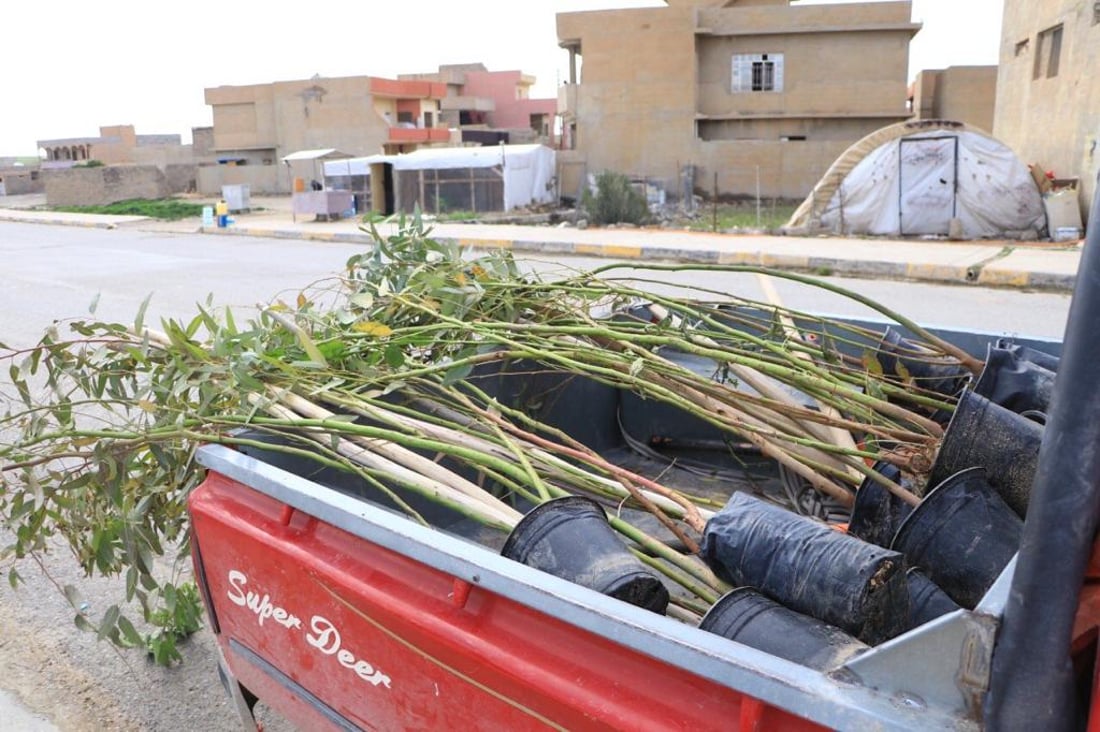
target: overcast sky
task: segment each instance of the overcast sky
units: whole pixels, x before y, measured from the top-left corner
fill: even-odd
[[[72,0],[2,0],[3,63],[0,67],[0,155],[34,155],[36,140],[96,136],[101,125],[133,124],[139,134],[180,134],[189,143],[191,127],[211,125],[211,112],[202,99],[204,87],[330,76],[371,75],[392,78],[401,73],[428,72],[445,63],[483,62],[490,71],[520,70],[538,77],[533,96],[552,97],[557,84],[567,76],[567,53],[557,47],[555,16],[556,12],[664,5],[658,0],[406,0],[391,3],[337,0],[288,3],[258,2],[254,0],[196,0],[172,4],[133,0],[102,0],[96,3]],[[925,25],[911,43],[910,79],[921,69],[997,62],[1002,0],[913,0],[913,19]],[[804,5],[838,0],[800,0]]]

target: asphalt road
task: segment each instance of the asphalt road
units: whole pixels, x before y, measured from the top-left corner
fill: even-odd
[[[256,304],[282,298],[292,302],[303,286],[336,274],[360,247],[348,244],[189,234],[153,234],[132,230],[105,230],[0,223],[0,252],[4,265],[4,287],[0,288],[0,342],[13,349],[33,344],[52,321],[87,316],[94,301],[97,318],[131,322],[144,300],[150,298],[146,322],[155,323],[159,317],[189,318],[209,298],[217,307],[233,307],[239,321],[248,318]],[[73,628],[73,612],[54,585],[77,584],[95,609],[111,603],[121,594],[120,582],[83,578],[70,558],[59,550],[42,570],[25,560],[17,566],[28,582],[18,590],[0,589],[0,688],[0,732],[21,732],[46,718],[60,730],[234,730],[237,723],[215,674],[213,637],[202,631],[184,646],[185,664],[169,669],[154,666],[138,651],[120,652]],[[1069,304],[1067,295],[863,280],[832,280],[927,324],[982,330],[997,335],[1061,337]],[[838,297],[779,282],[777,294],[788,306],[838,315],[867,315],[866,309]],[[697,275],[684,275],[684,281],[719,292],[735,290],[759,299],[766,299],[757,276],[720,275],[703,280]],[[523,265],[545,272],[567,268],[585,269],[608,262],[573,258],[527,262]],[[287,725],[275,716],[266,714],[266,729],[276,732]]]

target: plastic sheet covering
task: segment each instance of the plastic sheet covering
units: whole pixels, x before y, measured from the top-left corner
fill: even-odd
[[[957,234],[969,239],[1002,237],[1015,232],[1045,232],[1046,218],[1041,195],[1028,169],[1007,146],[985,133],[959,123],[945,123],[941,125],[904,123],[879,130],[851,147],[832,166],[787,224],[787,229],[823,229],[840,234],[893,236]],[[960,227],[955,233],[949,230],[950,219],[957,219]]]
[[[325,163],[325,176],[368,175],[372,163],[388,163],[397,171],[454,171],[454,175],[436,174],[437,178],[459,181],[469,197],[470,181],[481,179],[490,174],[484,171],[495,171],[494,178],[503,183],[503,192],[489,208],[475,206],[473,201],[463,201],[465,210],[511,210],[523,206],[553,203],[557,196],[556,175],[556,153],[552,148],[537,144],[519,144],[473,147],[433,147],[420,149],[408,154],[390,155],[377,155]],[[419,190],[419,178],[412,189]],[[434,210],[434,206],[427,206],[421,201],[423,207]]]

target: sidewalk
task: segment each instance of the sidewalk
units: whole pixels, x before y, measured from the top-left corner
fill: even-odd
[[[506,248],[526,254],[571,255],[617,259],[764,266],[828,275],[888,278],[935,282],[1071,291],[1080,260],[1081,241],[1062,244],[992,240],[953,242],[934,240],[892,240],[867,238],[801,237],[748,234],[716,234],[667,229],[638,229],[634,228],[580,229],[567,225],[541,226],[441,223],[432,225],[433,237],[473,248]],[[252,199],[264,208],[234,215],[228,228],[203,227],[200,221],[163,222],[139,217],[87,215],[0,208],[0,221],[121,228],[172,233],[201,233],[225,236],[254,236],[369,244],[373,241],[356,217],[335,221],[315,221],[311,215],[293,217],[289,198]],[[381,234],[393,233],[395,225],[379,225]]]

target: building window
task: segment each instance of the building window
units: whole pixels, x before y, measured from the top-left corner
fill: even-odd
[[[735,93],[744,92],[783,92],[783,53],[768,53],[766,54],[735,54],[732,59],[732,78],[731,91]]]
[[[1038,33],[1033,74],[1033,79],[1046,78],[1052,78],[1058,74],[1063,26],[1060,24]]]
[[[1095,25],[1100,24],[1100,2],[1094,2],[1093,5],[1092,24]]]
[[[1025,39],[1020,41],[1015,44],[1015,50],[1014,55],[1018,57],[1025,54],[1028,50],[1029,46],[1029,39]]]

